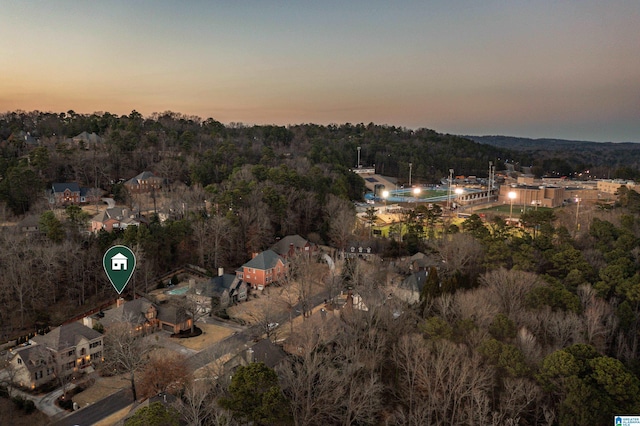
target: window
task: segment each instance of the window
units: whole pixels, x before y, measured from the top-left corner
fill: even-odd
[[[36,371],[35,374],[35,380],[41,379],[43,376],[43,372],[41,369],[40,371]]]
[[[102,341],[98,341],[90,344],[90,349],[101,346]],[[153,318],[153,313],[150,313],[150,317]]]
[[[20,358],[18,358],[17,361],[18,364],[22,364],[22,359]]]
[[[70,357],[74,355],[75,350],[70,350],[67,354],[68,357]]]

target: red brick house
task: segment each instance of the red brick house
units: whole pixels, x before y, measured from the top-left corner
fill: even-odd
[[[130,179],[124,183],[124,185],[130,193],[148,193],[160,189],[163,183],[164,179],[160,177],[155,176],[153,172],[145,171]]]
[[[90,188],[81,187],[75,182],[70,182],[68,183],[53,183],[50,191],[49,192],[49,202],[57,206],[76,205],[88,203],[94,203],[100,196],[101,191],[95,191],[95,195],[90,193]]]
[[[261,290],[266,286],[283,278],[287,270],[286,263],[282,257],[272,250],[267,250],[255,256],[255,257],[248,262],[241,266],[236,272],[237,277],[245,282],[254,289]]]

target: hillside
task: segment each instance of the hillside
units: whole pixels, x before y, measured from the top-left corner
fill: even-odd
[[[496,135],[497,136],[464,136],[478,143],[501,149],[517,151],[532,165],[538,166],[538,170],[547,173],[560,169],[560,174],[570,175],[574,172],[584,172],[588,169],[592,177],[605,178],[637,178],[640,165],[640,143],[627,142],[623,143],[604,143],[556,139],[536,139]]]

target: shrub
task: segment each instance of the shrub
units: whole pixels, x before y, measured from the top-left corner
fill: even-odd
[[[18,409],[23,409],[25,401],[24,398],[18,395],[18,396],[13,397],[12,400],[15,405]]]
[[[30,414],[34,412],[36,408],[35,403],[31,400],[25,400],[24,402],[23,409],[26,414]]]

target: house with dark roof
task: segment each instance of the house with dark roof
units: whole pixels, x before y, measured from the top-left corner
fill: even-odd
[[[409,270],[413,272],[425,271],[432,267],[439,267],[439,262],[432,256],[428,256],[424,253],[418,252],[409,258]]]
[[[158,319],[161,329],[176,334],[190,329],[193,321],[184,308],[180,306],[169,303],[158,305]]]
[[[236,303],[247,300],[247,284],[236,275],[232,274],[223,274],[212,278],[208,281],[197,285],[195,295],[200,298],[205,298],[209,300],[216,299],[217,306],[224,308]]]
[[[409,276],[400,283],[398,285],[394,291],[397,297],[409,303],[416,303],[420,300],[420,296],[429,273],[426,269],[422,269]]]
[[[276,369],[284,361],[287,356],[286,352],[279,345],[275,344],[268,339],[263,339],[252,346],[236,355],[224,364],[224,373],[231,375],[241,366],[246,366],[252,363],[256,363],[263,362],[268,368]]]
[[[90,188],[80,187],[78,183],[74,182],[70,182],[66,183],[53,183],[51,188],[49,191],[49,203],[57,206],[76,205],[96,202],[100,197],[99,193],[102,191],[95,191],[96,195],[92,194]]]
[[[138,332],[147,333],[162,329],[173,333],[177,333],[187,330],[191,328],[192,319],[182,307],[169,303],[162,303],[156,304],[145,298],[141,297],[127,302],[123,298],[119,298],[114,308],[103,311],[103,318],[97,320],[107,329],[111,326],[118,323],[130,323]]]
[[[266,286],[274,282],[280,281],[285,276],[287,269],[285,261],[282,257],[272,250],[266,250],[255,256],[249,261],[240,267],[236,272],[236,276],[241,280],[245,282],[254,289],[262,290]]]
[[[147,223],[146,219],[142,217],[137,217],[133,212],[126,208],[120,207],[115,207],[106,209],[93,217],[91,220],[91,231],[96,232],[103,230],[110,232],[116,229],[125,229],[130,226],[139,226]]]
[[[106,329],[115,324],[124,322],[129,323],[135,327],[138,331],[146,333],[159,329],[159,322],[157,318],[158,314],[158,309],[152,302],[145,298],[139,298],[127,302],[122,298],[117,298],[116,307],[104,311],[99,321]]]
[[[123,184],[127,189],[131,193],[148,193],[160,189],[164,181],[164,179],[155,175],[153,172],[148,171],[144,171],[136,176],[128,180]]]
[[[278,240],[270,249],[277,253],[279,255],[285,260],[290,258],[297,254],[304,254],[309,256],[317,251],[317,246],[298,235],[289,235]]]
[[[61,374],[66,376],[82,370],[103,360],[103,335],[98,332],[79,323],[75,322],[57,327],[45,335],[33,337],[26,345],[11,351],[10,361],[16,372],[16,382],[23,387],[35,388],[52,380]]]

